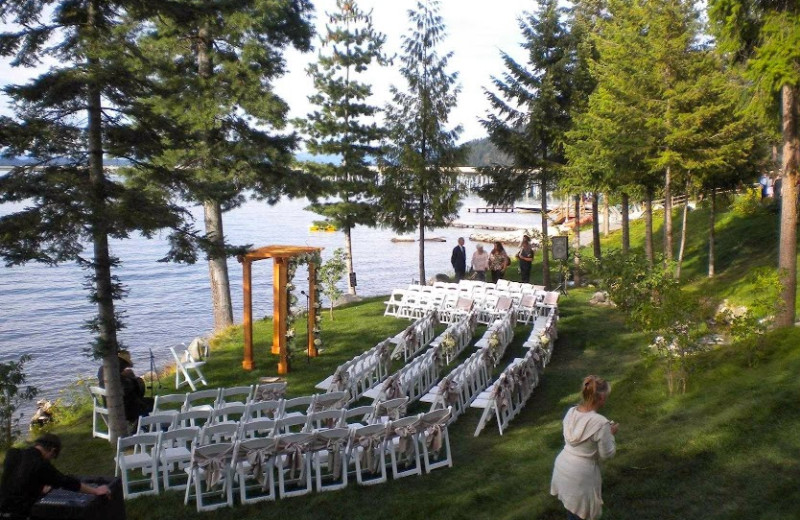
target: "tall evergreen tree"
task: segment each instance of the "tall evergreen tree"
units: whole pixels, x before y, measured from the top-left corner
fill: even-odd
[[[747,77],[753,82],[755,94],[751,98],[755,107],[775,122],[774,129],[780,127],[781,155],[781,220],[778,264],[782,286],[782,305],[775,322],[780,326],[793,326],[796,314],[797,267],[797,211],[798,189],[797,184],[800,179],[800,71],[800,4],[795,0],[710,0],[708,4],[712,31],[719,37],[718,46],[721,51],[745,66]],[[780,124],[775,117],[770,118],[770,114],[780,114]]]
[[[109,175],[104,166],[105,156],[134,158],[159,145],[148,132],[133,131],[129,122],[143,117],[147,112],[132,100],[147,93],[147,84],[129,33],[118,13],[125,12],[132,23],[151,14],[140,11],[141,2],[88,0],[84,2],[62,1],[7,0],[0,5],[0,20],[11,23],[8,31],[0,34],[0,55],[13,58],[13,66],[37,66],[43,59],[55,59],[59,62],[29,83],[5,87],[4,91],[14,102],[15,117],[0,117],[0,150],[5,157],[26,157],[31,161],[0,178],[0,202],[17,202],[26,207],[0,217],[0,254],[9,266],[32,261],[54,264],[74,260],[88,270],[90,301],[97,305],[97,315],[87,326],[94,333],[93,354],[103,362],[112,443],[127,432],[117,353],[121,347],[116,334],[123,325],[115,302],[126,293],[113,271],[121,262],[110,253],[109,238],[125,238],[136,229],[146,235],[164,227],[181,228],[181,215],[162,192],[141,186],[123,183],[118,175]]]
[[[507,71],[499,78],[491,78],[495,91],[487,89],[486,93],[494,112],[481,122],[488,132],[490,140],[502,151],[513,157],[513,164],[509,167],[498,165],[484,169],[492,177],[492,183],[479,190],[484,199],[494,203],[513,203],[535,185],[540,189],[543,215],[547,213],[547,195],[554,186],[564,166],[563,138],[571,123],[570,111],[574,98],[574,42],[562,18],[565,13],[558,5],[557,0],[539,0],[537,13],[529,13],[518,21],[524,38],[522,45],[528,52],[527,64],[519,63],[506,53],[501,54]],[[550,287],[548,221],[542,218],[542,265],[544,286]]]
[[[387,133],[373,120],[380,109],[368,103],[372,92],[371,86],[356,79],[373,64],[386,65],[388,60],[382,49],[386,36],[374,30],[371,14],[361,11],[354,0],[337,0],[337,12],[327,13],[330,23],[321,39],[322,50],[316,63],[309,66],[308,72],[313,78],[316,92],[308,98],[319,110],[308,115],[307,121],[301,125],[309,136],[305,144],[310,153],[338,156],[341,161],[337,164],[306,163],[305,168],[328,182],[324,190],[336,200],[312,204],[309,209],[324,216],[342,230],[345,236],[347,272],[354,274],[351,231],[357,225],[375,225],[377,215],[376,188],[378,175],[376,170],[370,168],[369,161],[377,158],[380,152],[379,145]],[[356,291],[352,278],[348,280],[349,293],[355,295]]]
[[[233,252],[225,240],[222,214],[243,203],[248,192],[273,204],[283,195],[302,192],[307,186],[289,167],[297,141],[296,135],[279,132],[285,127],[288,109],[285,102],[273,92],[271,82],[286,71],[282,52],[291,45],[303,52],[309,50],[312,31],[309,18],[312,7],[308,0],[217,2],[209,0],[174,0],[171,11],[156,17],[141,41],[147,57],[160,66],[154,74],[161,89],[159,95],[147,99],[150,104],[173,123],[165,152],[156,159],[163,175],[155,180],[177,190],[184,199],[203,205],[215,330],[233,324],[227,257]]]
[[[423,0],[418,2],[416,10],[409,11],[410,32],[402,38],[401,73],[406,83],[406,91],[392,85],[393,102],[386,107],[386,118],[390,131],[388,150],[382,165],[383,180],[381,190],[382,221],[396,231],[407,232],[419,229],[419,275],[421,283],[425,283],[424,241],[426,229],[447,224],[457,215],[460,193],[457,183],[457,172],[455,168],[464,158],[464,151],[456,145],[456,140],[461,131],[460,127],[448,128],[449,113],[455,107],[460,89],[457,85],[457,74],[446,71],[452,51],[440,56],[437,48],[445,38],[445,26],[439,12],[439,0]]]

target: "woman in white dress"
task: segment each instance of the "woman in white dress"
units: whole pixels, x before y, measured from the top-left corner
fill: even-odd
[[[602,480],[599,464],[600,460],[612,457],[615,453],[615,435],[618,428],[618,424],[608,420],[597,412],[605,403],[610,391],[610,386],[608,382],[596,376],[591,375],[584,378],[582,392],[582,402],[568,411],[563,421],[564,448],[556,458],[551,485],[551,494],[559,498],[568,512],[567,520],[595,520],[601,516],[603,503],[601,494]]]

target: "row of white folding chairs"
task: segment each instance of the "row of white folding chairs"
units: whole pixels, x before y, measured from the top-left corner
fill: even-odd
[[[516,313],[510,312],[501,318],[495,321],[487,328],[482,337],[475,343],[475,347],[480,349],[487,350],[486,354],[493,359],[495,366],[503,356],[507,348],[513,340],[516,322]]]
[[[427,347],[434,338],[435,334],[435,327],[438,323],[438,318],[436,312],[431,310],[389,340],[396,345],[392,353],[392,358],[397,359],[402,358],[406,362]]]
[[[473,436],[478,436],[489,421],[494,417],[497,424],[500,435],[502,435],[512,419],[516,417],[526,404],[534,389],[539,383],[539,373],[544,369],[543,358],[543,353],[538,346],[528,350],[523,358],[515,358],[492,385],[484,391],[471,403],[471,407],[483,409],[482,415]]]
[[[124,497],[158,493],[159,487],[157,473],[161,473],[163,489],[179,489],[184,486],[174,483],[176,471],[180,473],[187,465],[192,445],[201,445],[294,433],[310,432],[327,428],[358,428],[372,424],[385,424],[390,421],[400,419],[405,416],[408,398],[399,398],[367,406],[362,406],[350,409],[332,409],[277,418],[253,415],[243,415],[236,420],[213,421],[207,411],[197,410],[185,413],[196,416],[197,422],[183,424],[175,422],[174,417],[168,414],[140,419],[139,432],[129,437],[121,438],[118,444],[116,460],[116,473],[122,475]],[[145,478],[131,481],[129,470],[139,469]],[[143,491],[131,491],[130,485],[148,483]],[[244,405],[230,405],[235,407]]]
[[[394,289],[385,303],[386,307],[384,315],[410,319],[417,319],[431,310],[444,311],[451,309],[456,306],[456,302],[461,298],[475,301],[476,307],[482,307],[486,305],[485,300],[501,296],[505,296],[511,299],[514,305],[518,305],[523,297],[528,294],[544,294],[544,287],[512,282],[501,289],[495,288],[494,284],[485,284],[460,287],[453,290],[441,288],[434,286],[413,286],[407,289]]]
[[[421,355],[417,357],[390,376],[381,384],[374,387],[363,394],[364,397],[372,398],[376,403],[400,397],[405,396],[413,403],[423,395],[439,380],[439,372],[443,361],[441,348],[437,346],[432,346]]]
[[[193,491],[199,512],[233,505],[234,486],[238,484],[240,500],[243,504],[307,494],[314,490],[325,491],[341,489],[347,486],[351,472],[355,474],[358,484],[365,485],[378,484],[387,480],[387,467],[391,467],[393,478],[417,475],[442,467],[453,466],[447,428],[449,409],[436,412],[406,417],[383,424],[374,424],[353,429],[335,428],[308,433],[287,434],[269,438],[242,440],[213,447],[195,446],[189,470],[191,482],[186,491],[185,504],[189,502]],[[209,480],[205,464],[208,459],[214,460],[219,466],[217,483],[220,489],[207,485]],[[212,503],[205,501],[216,497],[222,498]]]
[[[206,424],[226,422],[243,418],[256,418],[267,417],[275,419],[299,415],[306,415],[316,412],[331,410],[341,410],[347,403],[347,394],[343,392],[332,392],[323,394],[317,394],[286,399],[280,399],[261,401],[252,401],[245,404],[239,402],[218,404],[217,406],[201,405],[193,407],[187,410],[158,410],[145,417],[140,417],[137,428],[137,433],[143,433],[189,426],[202,426]]]
[[[211,409],[234,403],[245,404],[262,400],[271,400],[281,398],[285,395],[287,384],[283,383],[275,383],[206,389],[197,391],[178,394],[157,395],[155,398],[153,411],[157,413],[167,410],[187,411],[197,408]]]
[[[339,366],[333,374],[315,386],[315,388],[329,392],[344,391],[348,393],[348,402],[354,402],[366,391],[384,380],[389,374],[389,368],[391,361],[391,354],[393,346],[388,338],[379,343],[374,347],[358,355]]]
[[[458,320],[452,323],[438,336],[431,343],[431,347],[443,346],[441,352],[444,356],[444,364],[448,365],[461,354],[471,342],[475,332],[477,324],[477,313],[471,309],[468,313],[462,314]]]
[[[523,347],[529,349],[533,349],[537,348],[541,349],[543,360],[543,367],[548,364],[552,355],[554,343],[557,338],[557,317],[554,313],[550,315],[537,317],[535,321],[528,339],[523,343]]]
[[[158,473],[163,474],[164,490],[185,488],[185,504],[194,496],[199,512],[233,505],[234,480],[238,483],[242,504],[275,499],[275,471],[278,477],[278,492],[281,498],[312,492],[311,472],[313,467],[317,491],[340,489],[347,485],[351,464],[359,484],[376,484],[387,480],[387,466],[391,467],[394,478],[420,474],[442,467],[453,466],[447,427],[450,417],[450,409],[433,412],[390,420],[386,422],[348,427],[337,426],[304,432],[286,433],[260,437],[229,437],[217,442],[205,443],[197,438],[197,427],[167,432],[141,434],[119,439],[116,461],[118,474],[122,474],[123,490],[126,498],[159,492]],[[185,483],[171,484],[170,474],[187,474]],[[133,491],[132,486],[145,489]],[[222,499],[209,503],[215,497]]]
[[[452,421],[465,412],[474,398],[489,385],[491,378],[491,364],[487,357],[485,349],[481,349],[469,356],[466,360],[456,367],[425,395],[420,400],[431,404],[430,411],[452,407]]]

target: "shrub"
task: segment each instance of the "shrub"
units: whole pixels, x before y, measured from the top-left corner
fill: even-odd
[[[19,425],[23,413],[16,414],[20,405],[35,398],[39,391],[34,386],[24,385],[26,378],[24,370],[24,364],[31,360],[31,356],[26,354],[21,356],[17,362],[12,361],[0,364],[0,448],[8,448],[20,434]]]

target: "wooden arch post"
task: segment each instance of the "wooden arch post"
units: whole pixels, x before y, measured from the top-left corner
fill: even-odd
[[[289,370],[288,354],[286,342],[287,326],[286,322],[289,309],[289,304],[286,290],[288,267],[291,258],[309,253],[320,252],[323,248],[302,246],[268,246],[252,250],[237,258],[243,267],[243,318],[244,336],[243,369],[249,371],[255,368],[253,348],[252,301],[252,263],[259,260],[273,258],[273,336],[272,353],[280,356],[278,364],[278,374],[286,374]],[[314,340],[313,330],[316,325],[316,265],[309,263],[309,284],[308,337],[307,349],[309,357],[316,357],[318,353]]]

